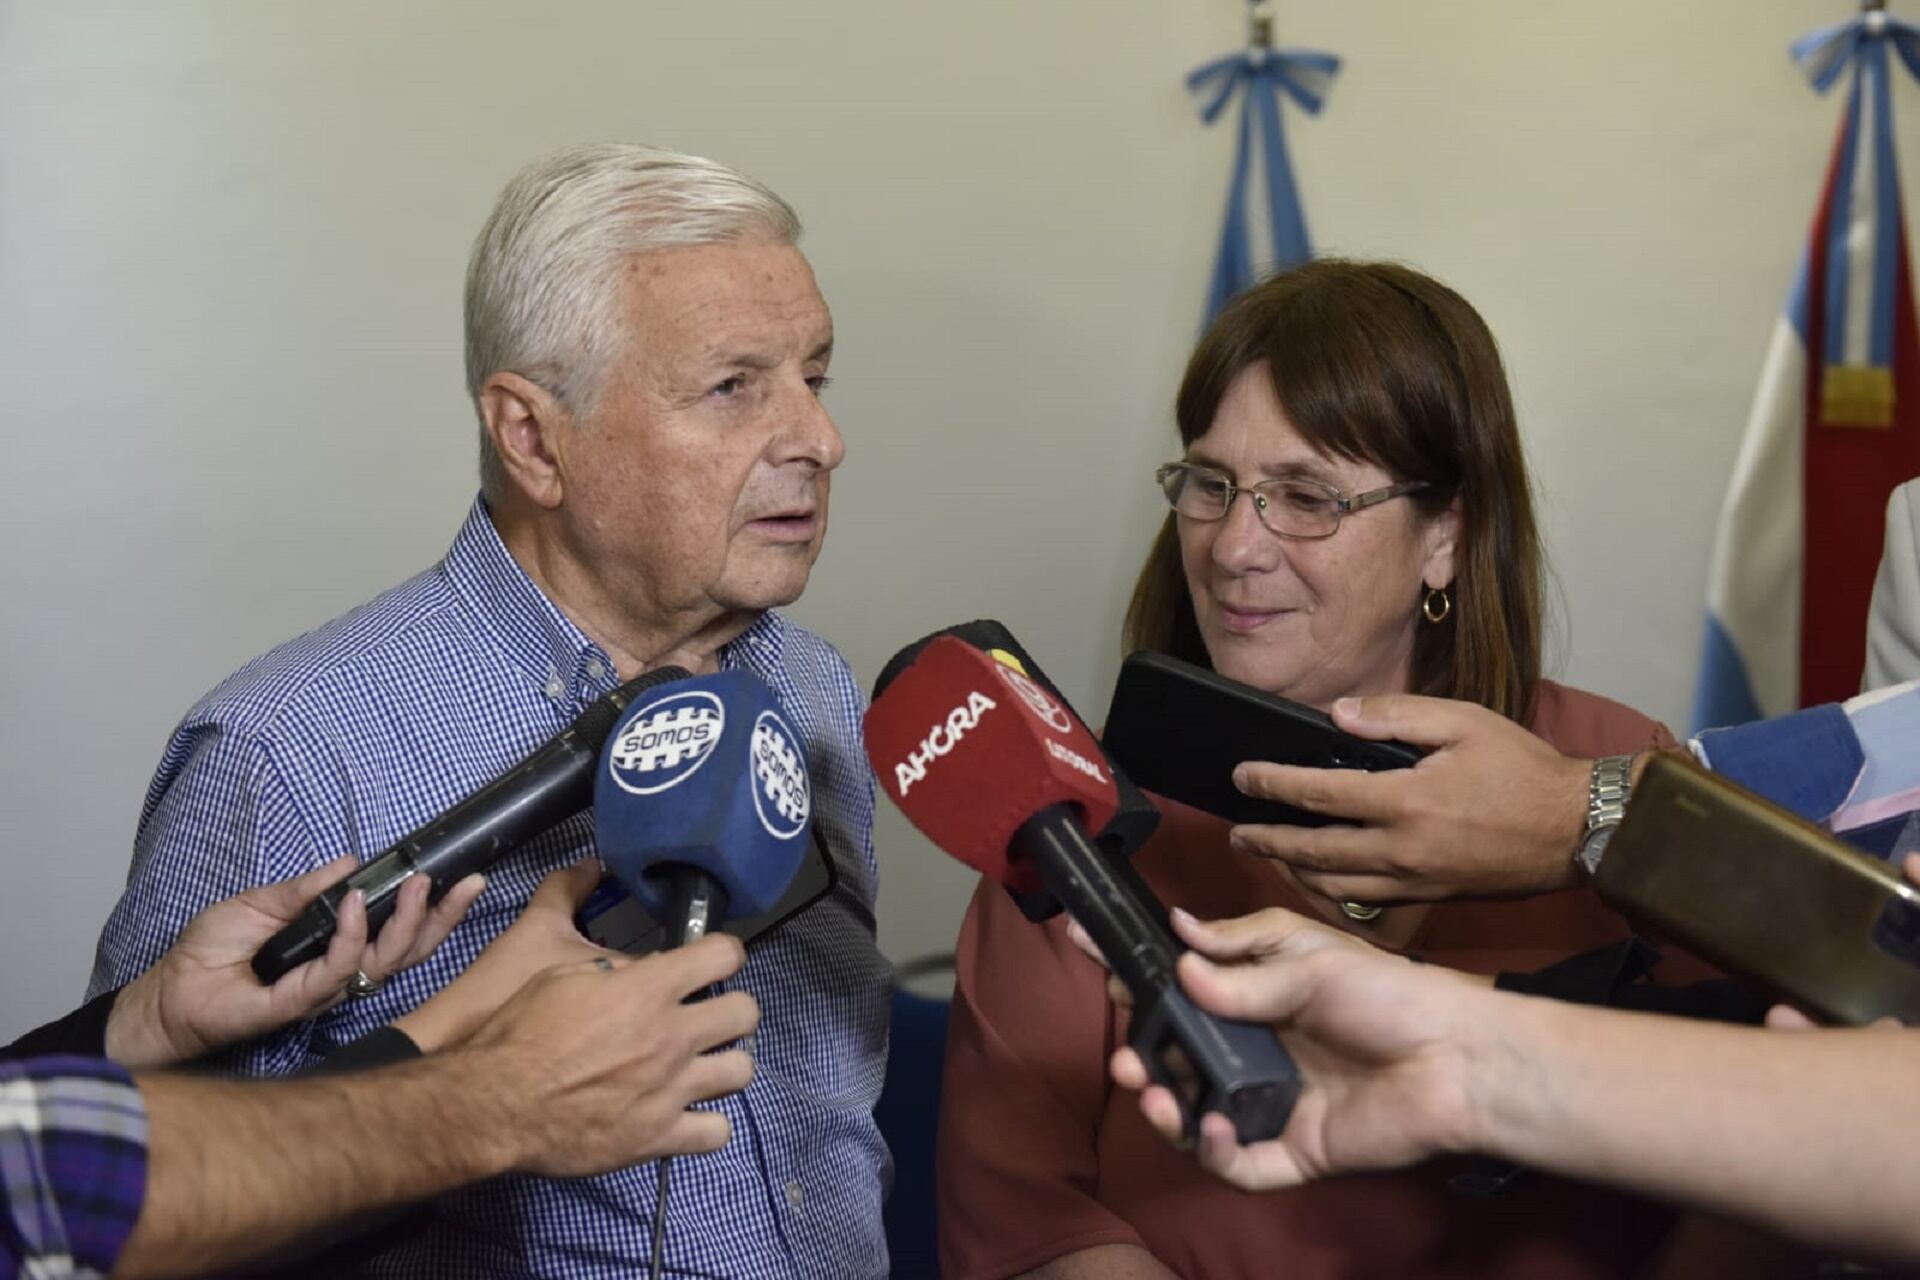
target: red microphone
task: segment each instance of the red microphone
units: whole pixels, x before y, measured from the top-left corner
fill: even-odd
[[[1181,948],[1148,890],[1122,878],[1088,833],[1107,825],[1119,804],[1118,792],[1095,737],[1065,703],[1029,677],[1009,651],[985,652],[949,635],[932,639],[877,692],[865,719],[866,752],[883,789],[914,825],[945,851],[989,877],[1022,892],[1045,891],[1055,896],[1087,931],[1135,1000],[1129,1040],[1157,1082],[1167,1085],[1180,1102],[1190,1133],[1207,1110],[1226,1114],[1243,1143],[1269,1139],[1281,1133],[1302,1085],[1295,1064],[1266,1028],[1215,1017],[1193,1005],[1175,980],[1174,965]]]
[[[1084,829],[1101,830],[1119,806],[1118,794],[1097,741],[1076,716],[1019,669],[954,637],[940,636],[926,645],[914,662],[890,682],[866,715],[865,728],[868,757],[889,797],[927,837],[951,855],[993,879],[1026,893],[1043,889],[1042,875],[1029,861],[1009,862],[1009,850],[1022,826],[1051,805],[1068,805]]]

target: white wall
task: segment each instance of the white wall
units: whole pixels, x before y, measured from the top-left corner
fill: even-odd
[[[894,647],[938,625],[984,613],[1007,620],[1090,717],[1101,713],[1118,659],[1117,618],[1159,512],[1148,472],[1173,451],[1169,402],[1200,307],[1226,175],[1231,131],[1201,129],[1179,87],[1183,72],[1241,39],[1241,1],[815,0],[795,6],[581,0],[532,6],[493,0],[0,0],[0,390],[7,498],[0,520],[0,1039],[72,1004],[120,882],[144,785],[171,724],[196,696],[247,657],[410,574],[442,553],[472,492],[470,418],[460,390],[458,296],[466,248],[503,180],[535,154],[581,139],[639,138],[710,154],[758,174],[795,201],[840,334],[832,404],[849,441],[828,550],[798,615],[836,640],[869,680]],[[1304,0],[1280,5],[1283,42],[1333,49],[1348,60],[1323,117],[1288,124],[1312,228],[1325,249],[1408,259],[1451,281],[1486,312],[1510,359],[1567,609],[1560,672],[1678,723],[1686,714],[1711,526],[1767,336],[1793,270],[1839,108],[1812,96],[1784,54],[1792,37],[1852,10],[1844,0],[1455,0]],[[882,943],[900,958],[948,945],[969,881],[887,812],[882,819]],[[1909,172],[1920,137],[1913,85],[1897,85]]]

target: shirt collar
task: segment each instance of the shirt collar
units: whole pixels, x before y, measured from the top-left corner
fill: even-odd
[[[536,585],[506,547],[490,517],[484,497],[477,497],[442,566],[456,594],[496,637],[505,653],[553,703],[575,708],[616,687],[619,682],[612,660]],[[720,651],[719,660],[723,669],[745,668],[772,684],[783,664],[788,623],[776,612],[767,611]]]
[[[611,660],[536,585],[506,547],[490,517],[484,498],[477,497],[442,566],[454,591],[499,642],[504,653],[550,701],[563,706],[577,704],[616,684]]]
[[[784,667],[785,647],[789,625],[781,615],[769,609],[736,638],[723,647],[720,654],[720,664],[723,669],[743,668],[752,672],[777,689],[781,686],[777,680]]]

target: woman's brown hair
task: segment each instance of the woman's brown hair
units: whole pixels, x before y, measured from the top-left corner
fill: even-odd
[[[1287,419],[1308,443],[1329,455],[1378,465],[1397,481],[1423,481],[1430,487],[1410,497],[1424,516],[1435,517],[1457,498],[1461,507],[1451,610],[1440,624],[1419,623],[1413,653],[1412,692],[1477,702],[1515,721],[1527,719],[1540,673],[1542,556],[1513,405],[1496,344],[1484,321],[1460,295],[1419,272],[1397,264],[1321,259],[1275,275],[1241,294],[1219,315],[1190,358],[1175,407],[1183,447],[1207,432],[1230,385],[1247,367],[1265,366]],[[1174,515],[1169,513],[1141,571],[1122,630],[1127,649],[1152,648],[1209,666],[1182,566]]]

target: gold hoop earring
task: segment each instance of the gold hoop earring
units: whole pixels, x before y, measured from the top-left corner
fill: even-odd
[[[1433,588],[1428,590],[1422,602],[1421,611],[1426,621],[1432,624],[1438,624],[1450,615],[1452,604],[1450,594],[1443,588]]]

